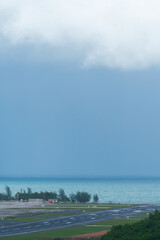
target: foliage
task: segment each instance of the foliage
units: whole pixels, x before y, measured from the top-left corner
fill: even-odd
[[[69,200],[69,199],[66,195],[64,191],[64,189],[59,189],[59,192],[58,197],[59,201],[64,202],[68,202]]]
[[[5,187],[6,195],[8,200],[11,199],[12,194],[11,191],[10,187],[6,185]]]
[[[18,199],[19,200],[24,199],[22,200],[37,199],[42,199],[48,201],[50,199],[57,199],[57,193],[55,192],[51,192],[45,191],[47,192],[39,192],[41,193],[36,192],[32,193],[31,189],[28,189],[28,190],[27,194],[25,191],[21,193],[22,192],[17,192],[16,195]]]
[[[13,198],[12,193],[10,187],[6,185],[5,188],[6,193],[0,193],[0,200],[23,200],[27,201],[30,199],[43,199],[44,201],[48,201],[49,199],[53,199],[58,201],[59,202],[69,202],[76,203],[74,202],[82,203],[86,203],[90,201],[91,199],[91,194],[90,194],[86,192],[82,192],[78,191],[76,194],[72,193],[68,197],[65,193],[64,189],[59,189],[58,195],[55,191],[53,192],[47,192],[49,191],[41,192],[32,192],[32,190],[29,186],[27,189],[27,191],[22,189],[18,192],[17,192]],[[93,198],[94,203],[97,203],[99,198],[97,194],[95,194],[94,193]]]
[[[99,198],[97,194],[94,194],[93,197],[93,202],[96,203],[99,201]]]
[[[108,234],[103,236],[101,239],[102,240],[145,240],[159,240],[160,238],[160,212],[156,210],[155,212],[149,215],[149,218],[145,219],[131,225],[127,224],[123,226],[122,225],[114,226]]]
[[[31,188],[28,187],[27,190],[28,190],[28,194],[32,194],[32,192]]]
[[[0,237],[1,240],[41,240],[50,239],[63,238],[65,239],[71,236],[78,235],[82,234],[91,233],[93,232],[93,228],[93,227],[84,226],[81,226],[77,227],[70,227],[62,229],[60,229],[49,231],[37,233],[28,234],[17,236],[13,236],[2,238]],[[97,227],[94,231],[95,232],[101,231],[104,230],[104,227]],[[80,240],[80,238],[77,239]]]
[[[77,202],[76,201],[76,194],[73,193],[69,195],[70,201],[73,203]]]
[[[17,192],[16,195],[17,199],[20,200],[22,199],[23,200],[36,199],[44,199],[42,200],[56,199],[60,202],[77,202],[82,203],[89,202],[91,198],[91,194],[90,194],[86,192],[81,192],[79,191],[75,194],[70,194],[69,197],[66,195],[64,189],[59,189],[59,193],[58,194],[55,192],[39,192],[41,193],[35,192],[33,193],[31,189],[28,188],[28,192],[24,191],[24,190],[21,192]]]
[[[0,193],[0,200],[12,200],[13,199],[12,194],[10,187],[6,185],[5,188],[6,193]]]
[[[8,200],[6,194],[0,193],[0,200]]]
[[[91,194],[90,194],[86,192],[82,192],[78,191],[76,194],[75,199],[76,197],[76,201],[82,203],[89,202],[91,198]]]

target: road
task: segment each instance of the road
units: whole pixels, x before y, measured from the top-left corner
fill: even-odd
[[[101,211],[86,213],[76,215],[61,217],[44,220],[34,222],[26,223],[16,222],[4,221],[0,221],[0,237],[12,236],[17,235],[33,233],[41,232],[50,230],[61,229],[68,227],[79,226],[83,226],[92,223],[102,221],[119,218],[130,216],[133,216],[137,214],[147,213],[152,212],[157,209],[158,210],[160,210],[160,205],[138,205],[140,206],[125,207]]]

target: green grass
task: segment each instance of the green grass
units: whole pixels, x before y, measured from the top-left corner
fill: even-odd
[[[92,225],[109,225],[113,226],[120,225],[131,224],[141,220],[145,218],[143,217],[131,217],[127,218],[115,219],[103,221],[95,223],[89,224]]]
[[[138,215],[135,217],[125,218],[109,220],[93,223],[88,226],[84,226],[67,228],[56,230],[39,233],[23,235],[10,237],[0,238],[3,240],[34,240],[43,239],[48,238],[46,239],[61,238],[71,236],[88,233],[101,231],[110,229],[111,227],[108,226],[124,225],[129,223],[130,224],[140,221],[142,219],[143,219],[148,216],[145,214]]]
[[[125,204],[115,203],[117,204],[113,203],[57,203],[55,204],[51,204],[45,205],[45,208],[58,208],[56,207],[60,208],[73,207],[79,208],[77,207],[101,207],[99,208],[103,207],[101,208],[106,207],[123,207],[134,206],[138,204]]]
[[[79,227],[65,228],[63,229],[50,231],[44,232],[39,233],[31,234],[16,236],[0,238],[2,240],[31,240],[46,239],[61,238],[65,237],[74,236],[76,235],[89,233],[101,231],[110,229],[106,227],[92,227],[82,226],[84,227]]]
[[[139,217],[145,218],[149,216],[149,212],[148,214],[146,213],[142,213],[144,214],[138,214],[134,216]]]
[[[5,218],[4,220],[8,221],[10,219],[11,221],[20,222],[30,222],[42,220],[53,218],[65,216],[69,216],[74,215],[79,213],[75,213],[69,212],[71,213],[65,212],[67,213],[46,213],[39,215],[38,213],[37,217],[35,213],[33,216],[26,216],[11,218]]]
[[[16,236],[0,238],[0,239],[9,240],[31,240],[46,239],[60,238],[82,234],[101,231],[110,229],[110,227],[108,226],[123,225],[127,223],[134,223],[142,219],[148,215],[144,214],[142,215],[138,215],[135,217],[126,218],[109,220],[90,224],[90,226],[82,226],[77,227],[67,228],[56,230],[39,233]],[[56,212],[50,213],[52,212],[46,213],[48,212],[42,213],[33,213],[23,214],[19,216],[21,217],[9,218],[13,221],[29,222],[34,221],[42,220],[56,217],[67,216],[71,215],[80,214],[85,210],[85,212],[93,212],[98,211],[105,210],[105,208],[125,207],[132,206],[128,204],[87,204],[78,204],[68,203],[60,204],[61,203],[54,205],[53,209],[50,204],[46,206],[48,207],[42,208],[31,208],[31,210],[37,209],[54,210],[58,207],[57,211],[58,210],[75,207],[77,208],[76,212],[69,211],[71,212]],[[84,208],[79,209],[78,210],[79,206]],[[8,221],[8,218],[4,219]],[[91,226],[92,225],[97,225],[95,226]]]
[[[65,216],[69,216],[78,214],[82,214],[84,212],[82,211],[89,212],[94,212],[103,210],[105,209],[95,208],[97,209],[92,208],[94,209],[82,209],[75,211],[71,212],[73,211],[67,212],[60,212],[46,213],[48,212],[44,213],[36,213],[22,214],[22,215],[18,217],[6,218],[3,220],[7,221],[9,220],[17,222],[30,222],[42,220],[53,218],[55,218]]]

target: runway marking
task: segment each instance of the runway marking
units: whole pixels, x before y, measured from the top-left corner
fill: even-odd
[[[148,205],[147,208],[143,209],[139,208],[126,209],[127,210],[124,209],[116,211],[104,212],[85,214],[77,216],[71,217],[66,217],[62,219],[59,220],[61,221],[50,220],[45,222],[45,220],[33,223],[29,223],[13,224],[12,226],[6,226],[3,229],[0,226],[0,235],[5,236],[19,235],[27,233],[33,233],[42,231],[42,229],[52,229],[50,228],[57,229],[61,229],[65,227],[74,226],[78,226],[76,225],[81,224],[86,225],[96,221],[103,221],[107,219],[115,219],[121,217],[130,216],[126,214],[131,214],[135,215],[137,211],[138,212],[142,212],[146,213],[147,211],[149,212],[155,210],[156,206],[154,207]],[[51,226],[48,226],[44,224],[51,224]],[[19,226],[20,228],[19,232],[17,231]],[[120,215],[118,216],[113,216],[115,215]],[[9,229],[7,231],[6,227]],[[37,229],[33,229],[36,228],[37,226]],[[13,227],[14,225],[15,229]],[[27,228],[26,230],[24,229]],[[11,233],[9,232],[12,231]]]

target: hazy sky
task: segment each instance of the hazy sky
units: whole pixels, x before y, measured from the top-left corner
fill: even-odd
[[[133,0],[87,0],[83,2],[79,0],[0,0],[0,133],[0,176],[134,176],[160,176],[160,61],[160,16],[159,12],[160,4],[158,0]]]

